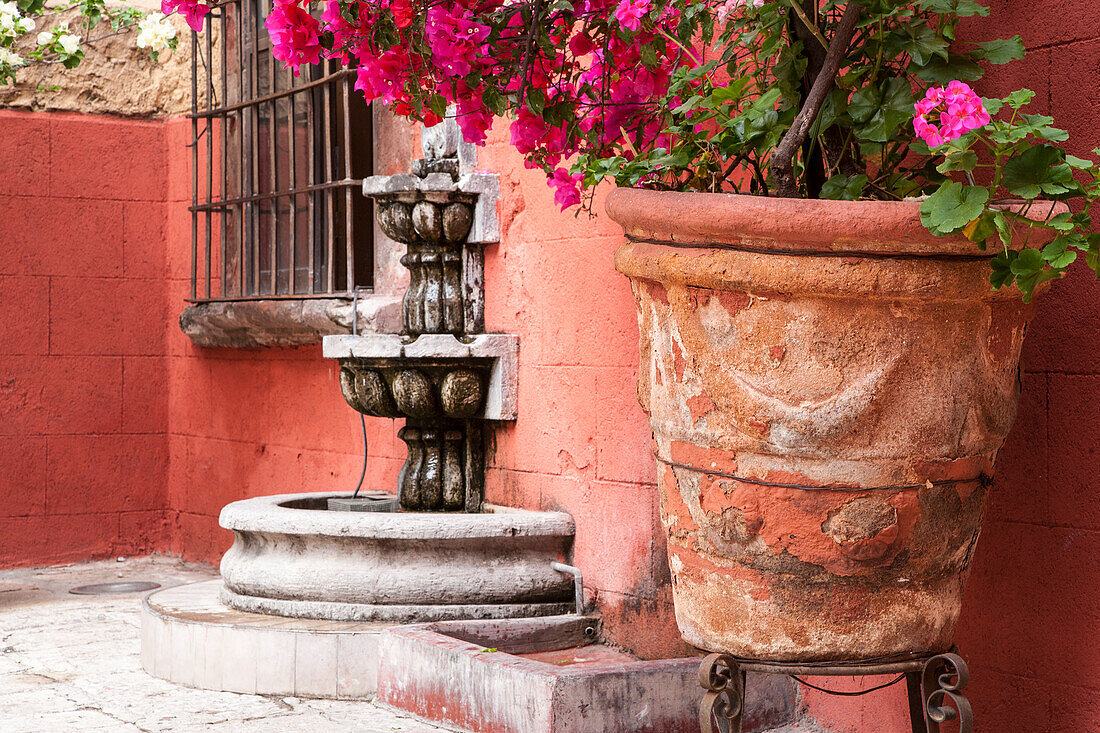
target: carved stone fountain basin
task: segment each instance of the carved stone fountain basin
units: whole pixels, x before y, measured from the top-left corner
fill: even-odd
[[[347,512],[326,510],[327,500],[351,495],[331,492],[258,497],[228,504],[221,512],[220,525],[235,532],[235,543],[222,559],[220,570],[225,584],[220,600],[238,610],[283,616],[346,621],[403,622],[460,619],[532,617],[571,612],[572,578],[555,571],[550,564],[564,557],[575,531],[571,516],[558,512],[536,512],[484,504],[482,513]]]

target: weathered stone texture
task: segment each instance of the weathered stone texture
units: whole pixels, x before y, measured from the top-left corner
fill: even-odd
[[[987,482],[1016,412],[1020,350],[1031,311],[1014,291],[990,291],[987,260],[965,239],[937,239],[920,227],[917,204],[817,202],[617,190],[607,206],[631,239],[616,254],[616,267],[632,279],[639,313],[642,367],[637,392],[653,429],[679,626],[686,641],[702,648],[764,659],[851,659],[947,649],[952,642],[970,558],[980,531]]]
[[[87,48],[85,58],[79,66],[70,70],[57,65],[32,65],[19,72],[15,86],[0,88],[0,107],[112,114],[145,117],[181,114],[191,111],[191,31],[180,16],[170,18],[180,40],[177,49],[161,52],[158,62],[153,62],[147,50],[136,47],[136,31],[105,39]],[[57,19],[75,29],[79,18],[74,10],[60,13]],[[109,26],[105,22],[92,31],[91,38],[110,34]],[[53,26],[42,24],[38,31]]]

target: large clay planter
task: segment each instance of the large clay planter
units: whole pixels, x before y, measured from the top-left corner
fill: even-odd
[[[611,194],[606,208],[629,238],[616,254],[616,268],[631,279],[639,313],[641,364],[638,394],[652,425],[678,623],[684,639],[697,647],[756,659],[793,660],[867,659],[948,649],[952,642],[969,563],[980,532],[985,497],[995,458],[1016,416],[1020,351],[1030,313],[1016,291],[991,292],[988,260],[965,238],[936,238],[922,228],[916,203],[812,201],[619,189]]]

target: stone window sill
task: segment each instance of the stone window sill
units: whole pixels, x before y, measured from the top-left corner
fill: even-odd
[[[350,334],[352,330],[352,302],[346,298],[282,299],[200,303],[187,306],[179,317],[180,328],[196,346],[229,348],[290,347],[319,344],[325,335]],[[360,332],[392,333],[401,329],[401,299],[395,295],[367,293],[360,295],[358,302],[358,328]]]

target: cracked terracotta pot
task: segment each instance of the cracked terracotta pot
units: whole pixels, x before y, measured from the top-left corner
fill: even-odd
[[[995,457],[1016,417],[1019,355],[1031,310],[1015,291],[991,292],[988,259],[964,238],[937,238],[921,227],[917,203],[820,201],[618,189],[608,199],[607,209],[629,238],[616,254],[616,268],[631,279],[639,314],[641,365],[638,393],[653,430],[678,625],[685,640],[699,648],[758,659],[789,660],[867,659],[950,648],[968,568],[980,531],[984,501]]]

